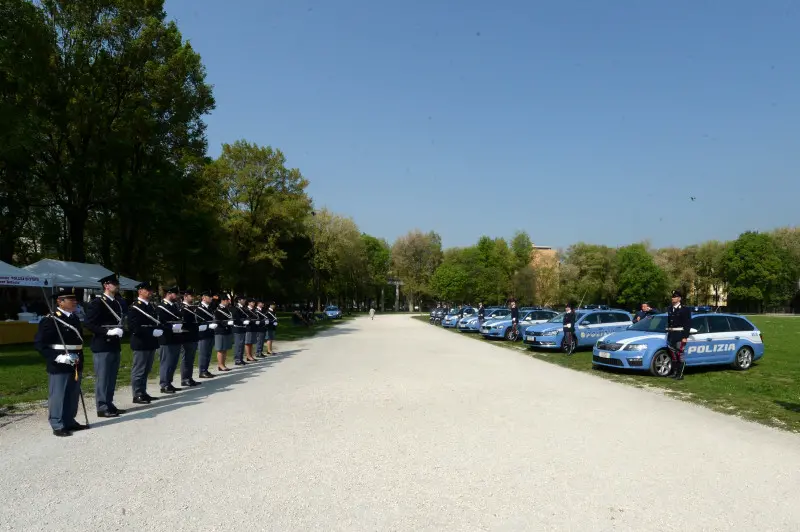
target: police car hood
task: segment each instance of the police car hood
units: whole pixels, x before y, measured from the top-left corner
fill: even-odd
[[[627,330],[619,332],[612,333],[600,338],[600,341],[607,343],[619,343],[625,345],[636,343],[640,344],[642,343],[649,344],[655,342],[663,345],[666,341],[665,333]]]
[[[555,330],[559,330],[563,329],[563,324],[559,323],[555,323],[545,322],[546,323],[533,324],[528,326],[526,330],[528,334],[540,334],[548,331]]]

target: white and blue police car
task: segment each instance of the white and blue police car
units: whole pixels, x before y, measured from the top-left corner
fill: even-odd
[[[480,330],[481,334],[487,339],[494,338],[504,338],[507,340],[511,340],[513,336],[512,322],[510,316],[507,315],[503,317],[484,322],[484,326]],[[554,311],[550,310],[529,310],[520,312],[520,322],[518,328],[520,338],[528,326],[546,322],[558,314]]]
[[[625,330],[632,325],[632,316],[625,311],[616,309],[582,309],[576,311],[575,328],[575,333],[577,341],[577,347],[592,346],[599,339],[609,334]],[[524,332],[524,343],[531,347],[547,349],[560,349],[564,338],[563,327],[563,312],[544,323],[527,327]]]
[[[458,322],[457,329],[461,332],[479,332],[480,328],[480,323],[477,313],[461,318]],[[484,321],[499,318],[510,314],[510,310],[506,308],[485,307]]]
[[[731,314],[706,313],[693,316],[690,335],[685,348],[684,358],[687,366],[695,366],[727,364],[738,370],[748,370],[753,362],[764,356],[763,336],[754,324],[742,316]],[[672,361],[666,342],[667,313],[649,316],[632,326],[626,331],[608,335],[597,341],[593,349],[592,365],[648,371],[655,376],[666,377],[672,372]]]

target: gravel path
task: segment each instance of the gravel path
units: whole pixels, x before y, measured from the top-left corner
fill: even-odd
[[[462,338],[401,315],[351,321],[310,340],[277,346],[286,352],[276,359],[252,365],[111,420],[91,420],[94,428],[69,438],[51,437],[44,413],[0,428],[0,480],[4,497],[0,513],[0,529],[27,530],[409,530],[800,530],[800,437],[742,421],[644,391],[554,366],[504,349]]]

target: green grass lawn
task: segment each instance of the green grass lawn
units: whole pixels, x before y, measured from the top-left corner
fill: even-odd
[[[519,343],[513,345],[508,342],[484,340],[479,334],[464,334],[475,339],[518,351],[538,359],[638,387],[658,388],[668,395],[681,399],[695,402],[721,412],[737,415],[750,420],[800,433],[800,346],[800,317],[774,317],[754,316],[750,318],[762,332],[765,344],[765,356],[750,369],[743,372],[733,370],[725,366],[698,368],[688,368],[683,381],[677,382],[670,379],[658,378],[645,374],[609,369],[592,369],[591,350],[581,350],[568,357],[563,354],[529,349]],[[414,317],[427,323],[428,316]]]
[[[47,380],[44,360],[31,344],[10,346],[0,346],[0,407],[43,400],[47,399]],[[309,327],[293,325],[289,314],[279,314],[279,327],[276,333],[275,348],[280,353],[282,342],[293,341],[307,338],[349,319],[321,321]],[[126,337],[122,347],[120,368],[117,383],[118,388],[130,385],[130,372],[132,361],[132,353]],[[83,388],[84,394],[93,392],[93,375],[92,352],[87,347],[84,351],[85,358],[84,381]],[[156,353],[154,367],[150,374],[151,378],[158,375],[159,367],[158,354]],[[216,363],[216,353],[212,353],[212,373]],[[233,353],[229,350],[228,355],[229,364],[233,362]]]

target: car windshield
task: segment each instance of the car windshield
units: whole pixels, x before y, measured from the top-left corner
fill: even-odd
[[[458,309],[454,308],[451,308],[448,312],[448,314],[457,314],[459,312]]]
[[[563,323],[563,318],[565,313],[559,313],[552,318],[546,323]],[[587,312],[576,312],[576,321],[582,317]]]
[[[328,311],[335,311],[339,309],[336,307],[330,306],[325,309]]]
[[[667,317],[664,315],[657,315],[653,316],[647,316],[629,328],[629,330],[665,333],[666,331]]]

